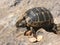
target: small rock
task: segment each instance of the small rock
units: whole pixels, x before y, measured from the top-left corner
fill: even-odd
[[[46,33],[45,29],[41,28],[36,32],[36,35],[40,35],[44,34],[45,31]]]
[[[36,38],[34,37],[30,37],[29,40],[31,42],[36,42]]]
[[[45,30],[43,28],[39,29],[36,33],[37,37],[37,41],[41,41],[43,38],[43,37]]]
[[[37,41],[40,41],[44,38],[43,37],[42,35],[38,35],[37,37]]]

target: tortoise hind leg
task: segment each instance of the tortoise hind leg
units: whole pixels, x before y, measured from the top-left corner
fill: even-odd
[[[53,23],[52,26],[53,26],[52,29],[52,33],[53,31],[56,35],[57,28],[57,25]]]
[[[56,34],[57,26],[56,24],[52,23],[52,24],[48,26],[50,32],[52,32]]]
[[[56,34],[57,27],[56,24],[53,23],[49,24],[45,25],[47,24],[43,25],[43,29],[44,29],[49,32],[54,32]]]

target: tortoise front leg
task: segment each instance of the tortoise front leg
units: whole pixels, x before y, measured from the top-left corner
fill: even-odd
[[[27,27],[27,31],[23,34],[26,36],[30,36],[32,33],[31,27]]]
[[[32,27],[30,27],[31,30],[33,34],[33,37],[37,38],[35,29]]]
[[[36,32],[33,27],[27,27],[28,30],[23,34],[27,36],[28,36],[32,35],[33,32],[33,36],[36,38]]]

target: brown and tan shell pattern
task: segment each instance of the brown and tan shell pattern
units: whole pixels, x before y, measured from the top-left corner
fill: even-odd
[[[26,15],[27,14],[25,18],[27,19],[25,19],[28,25],[33,26],[37,26],[42,23],[46,22],[53,23],[54,22],[53,17],[49,10],[43,7],[35,7],[37,8],[28,9],[30,10],[26,11]]]

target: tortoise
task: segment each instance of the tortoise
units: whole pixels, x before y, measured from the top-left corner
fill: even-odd
[[[32,34],[33,34],[34,37],[36,37],[36,31],[41,28],[46,29],[44,30],[55,32],[56,34],[55,30],[57,29],[55,22],[54,24],[54,20],[53,17],[50,11],[44,7],[37,7],[30,9],[25,12],[25,15],[22,20],[18,20],[16,23],[16,27],[18,28],[19,27],[26,27],[27,29],[27,31],[23,34],[28,36]]]

